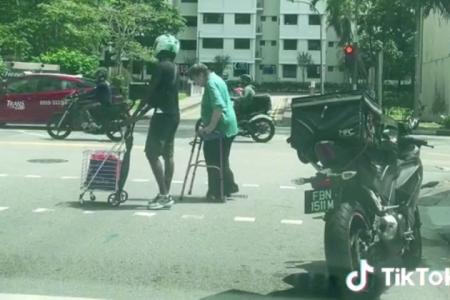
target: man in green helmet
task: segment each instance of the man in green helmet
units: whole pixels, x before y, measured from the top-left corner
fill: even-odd
[[[165,34],[156,39],[154,49],[158,61],[153,70],[150,85],[146,99],[143,104],[155,109],[150,125],[145,148],[145,153],[150,165],[158,185],[159,192],[155,198],[149,201],[148,208],[153,210],[164,209],[169,209],[174,203],[173,197],[170,194],[170,190],[174,172],[174,158],[173,160],[175,134],[179,125],[180,117],[178,93],[178,72],[174,61],[180,47],[179,42],[176,38],[169,34]]]

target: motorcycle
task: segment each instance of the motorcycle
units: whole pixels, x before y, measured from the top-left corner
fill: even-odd
[[[305,192],[304,210],[306,214],[321,214],[325,224],[324,244],[326,263],[330,277],[345,299],[372,299],[383,287],[379,267],[390,258],[398,257],[406,268],[415,268],[421,260],[422,250],[420,213],[417,204],[423,178],[423,168],[420,156],[420,148],[428,145],[427,141],[415,138],[408,135],[412,128],[383,116],[382,111],[368,95],[363,93],[350,93],[348,94],[334,94],[293,99],[292,106],[293,114],[289,142],[296,151],[301,162],[312,164],[317,172],[315,176],[308,178],[300,178],[294,181],[298,185],[310,184],[312,189]],[[360,270],[363,259],[377,270],[369,275],[365,287],[359,292],[349,289],[345,279],[351,272]]]
[[[52,138],[60,140],[67,138],[73,130],[80,130],[89,134],[105,134],[112,141],[121,141],[127,121],[130,115],[129,111],[133,105],[124,102],[114,103],[110,106],[106,108],[101,107],[100,103],[97,103],[91,99],[85,99],[84,94],[75,93],[65,98],[65,104],[63,112],[54,114],[47,123],[47,132]]]
[[[255,142],[262,143],[266,143],[270,141],[275,134],[275,126],[272,117],[268,114],[272,108],[271,99],[269,95],[255,95],[249,104],[243,105],[238,98],[232,98],[234,105],[238,123],[239,131],[239,135],[245,137],[251,137]]]

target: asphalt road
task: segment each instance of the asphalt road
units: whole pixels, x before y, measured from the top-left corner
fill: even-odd
[[[44,296],[107,299],[334,299],[327,291],[323,249],[323,222],[303,213],[303,188],[294,186],[290,181],[300,176],[313,175],[313,169],[300,163],[286,142],[289,132],[289,128],[278,128],[274,140],[267,144],[256,144],[241,138],[236,141],[232,150],[232,166],[241,189],[240,194],[225,204],[206,203],[203,197],[206,191],[206,178],[204,170],[199,171],[192,196],[174,206],[171,210],[154,212],[146,210],[146,201],[155,196],[157,190],[143,152],[147,123],[142,121],[137,128],[130,175],[126,189],[131,199],[116,209],[106,204],[107,193],[97,192],[97,202],[89,202],[82,206],[78,203],[83,162],[83,151],[88,149],[109,149],[113,145],[101,136],[90,136],[75,132],[65,141],[50,140],[44,131],[21,129],[0,129],[0,299],[25,299],[22,295],[40,295]],[[449,138],[429,138],[437,146],[435,150],[424,149],[425,182],[450,178]],[[188,158],[196,114],[191,111],[182,123],[176,140],[176,172],[172,194],[179,195]],[[434,231],[433,225],[425,228],[423,265],[439,270],[450,265],[447,244]],[[383,295],[381,299],[450,299],[449,287],[416,287],[412,288],[392,288]],[[425,222],[434,216],[425,215]],[[59,160],[53,163],[41,159]]]

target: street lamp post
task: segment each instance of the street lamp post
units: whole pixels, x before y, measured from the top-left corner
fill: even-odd
[[[324,60],[324,54],[325,50],[323,38],[323,34],[325,19],[325,13],[320,13],[318,9],[310,2],[303,0],[290,0],[288,1],[307,4],[309,5],[311,10],[312,10],[320,16],[320,62],[321,90],[321,95],[325,94],[325,79]]]

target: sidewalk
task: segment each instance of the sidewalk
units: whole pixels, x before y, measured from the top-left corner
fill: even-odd
[[[443,136],[450,136],[450,130],[446,129],[440,129],[424,128],[420,128],[418,129],[413,131],[413,134],[416,135],[426,135]]]

